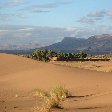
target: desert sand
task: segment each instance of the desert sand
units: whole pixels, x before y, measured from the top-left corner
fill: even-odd
[[[0,112],[34,112],[34,107],[38,105],[38,106],[41,105],[41,100],[42,99],[38,98],[36,103],[36,98],[32,96],[31,91],[37,88],[41,88],[47,90],[56,85],[59,84],[65,85],[69,90],[71,93],[73,97],[70,98],[65,100],[62,104],[63,109],[54,109],[53,112],[112,112],[112,72],[103,72],[94,70],[90,70],[81,68],[77,68],[73,67],[56,65],[51,63],[47,63],[35,61],[30,59],[18,56],[7,54],[2,54],[1,52],[0,57]]]
[[[69,62],[71,61],[67,62],[63,62],[65,61],[62,62],[60,61],[56,62],[52,62],[55,64],[65,66],[71,67],[80,68],[91,70],[99,71],[106,72],[112,72],[112,60],[108,61],[90,61],[80,62],[76,61],[78,62],[73,61]]]

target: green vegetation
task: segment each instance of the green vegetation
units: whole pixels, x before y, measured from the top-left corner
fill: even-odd
[[[32,54],[29,56],[30,55],[26,56],[35,60],[41,61],[45,61],[46,62],[52,60],[53,57],[57,57],[57,60],[62,61],[71,61],[79,59],[83,59],[87,57],[87,54],[86,54],[82,52],[76,54],[74,53],[69,53],[57,52],[50,50],[42,49],[44,50],[36,50],[38,49],[34,50]]]
[[[32,92],[34,96],[41,97],[43,100],[43,104],[41,108],[40,109],[39,106],[37,111],[47,112],[51,112],[53,108],[62,108],[61,105],[62,100],[63,101],[70,96],[71,96],[71,95],[67,89],[63,86],[59,86],[61,85],[57,86],[53,88],[49,91],[48,92],[40,89],[37,89]]]
[[[81,51],[82,52],[76,53],[70,53],[56,52],[51,50],[47,50],[45,49],[41,50],[35,49],[31,54],[25,55],[21,55],[21,56],[33,59],[35,60],[47,62],[52,61],[108,61],[111,59],[105,55],[92,55],[94,56],[85,53]]]

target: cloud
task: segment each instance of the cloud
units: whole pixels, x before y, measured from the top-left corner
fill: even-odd
[[[72,31],[70,32],[74,31],[73,32],[77,29],[73,27],[68,27],[64,29],[66,30],[64,31]]]
[[[20,31],[28,31],[29,32],[34,30],[34,28],[28,27],[27,28],[19,29],[17,30]]]
[[[48,10],[56,8],[66,5],[73,3],[72,2],[72,0],[66,0],[62,2],[45,3],[43,4],[34,4],[27,7],[23,9],[20,10],[27,11],[37,13],[42,13],[45,12],[43,13],[47,12],[51,12]]]
[[[86,24],[94,24],[98,21],[102,20],[102,18],[94,18],[82,17],[82,18],[78,20],[78,22]]]
[[[13,19],[13,17],[21,18],[22,19],[26,17],[22,14],[23,13],[17,12],[17,10],[12,9],[12,8],[22,5],[24,2],[24,0],[3,0],[5,1],[0,1],[0,11],[1,9],[0,14],[0,21],[8,21]],[[11,9],[11,11],[8,11],[8,9]]]
[[[12,19],[12,17],[18,17],[22,19],[25,17],[21,14],[19,13],[13,13],[7,14],[9,13],[3,14],[0,13],[0,21],[7,21]]]
[[[87,15],[89,17],[104,17],[107,13],[107,11],[95,11],[97,12],[92,12]]]
[[[112,11],[107,11],[106,15],[110,17],[112,17]]]
[[[112,10],[109,10],[105,11],[100,11],[92,12],[87,15],[89,17],[107,17],[112,16]]]
[[[35,13],[46,13],[51,11],[38,10],[39,9],[32,9],[34,10],[30,10],[30,12]]]
[[[106,16],[107,18],[107,19],[111,17],[112,17],[112,10],[101,10],[103,11],[99,11],[91,12],[84,17],[81,17],[78,21],[78,22],[86,24],[95,24],[95,23],[100,21],[104,19]]]
[[[40,4],[36,4],[29,7],[30,8],[35,8],[46,9],[55,8],[65,5],[67,5],[73,2],[68,1],[70,2],[66,1],[64,2],[56,2],[52,3]]]
[[[4,8],[10,8],[21,5],[23,2],[23,0],[11,0],[7,2],[0,3],[0,7],[1,9]]]
[[[0,44],[19,44],[23,45],[27,43],[27,44],[30,43],[39,43],[41,47],[43,45],[48,45],[48,44],[56,42],[58,40],[60,40],[61,41],[63,37],[68,36],[72,36],[70,35],[74,33],[74,30],[71,31],[65,28],[57,28],[47,27],[43,27],[27,26],[3,26],[5,27],[1,27],[0,30]]]
[[[5,22],[11,20],[9,21],[14,20],[12,19],[16,17],[18,19],[27,19],[27,14],[24,13],[28,12],[28,13],[32,14],[30,13],[45,13],[50,12],[51,7],[52,8],[56,8],[59,7],[63,5],[66,5],[72,3],[72,0],[65,0],[62,2],[58,2],[48,3],[38,4],[36,0],[35,3],[36,4],[27,4],[29,3],[24,0],[3,0],[5,1],[0,1],[0,7],[1,11],[0,16],[0,21]],[[6,9],[11,8],[11,11],[7,12],[9,11]],[[19,6],[22,5],[22,7],[18,7],[16,6]],[[17,7],[15,10],[12,8],[16,8],[14,7]],[[26,11],[26,12],[22,12],[25,11]],[[24,4],[26,5],[23,5]],[[4,10],[5,9],[7,10]]]
[[[15,48],[19,49],[23,47],[23,50],[24,49],[28,49],[43,46],[51,44],[57,42],[61,41],[64,37],[72,37],[83,38],[87,38],[93,35],[106,34],[112,34],[112,26],[98,26],[91,28],[83,27],[85,28],[77,27],[70,27],[64,28],[50,27],[28,26],[12,26],[8,25],[10,26],[0,26],[0,49],[10,49]],[[10,45],[7,47],[5,46]],[[20,47],[21,45],[22,47]],[[14,47],[15,46],[17,47]]]

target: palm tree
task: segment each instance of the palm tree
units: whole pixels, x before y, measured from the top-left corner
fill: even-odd
[[[41,53],[41,60],[43,61],[47,61],[48,60],[47,53],[48,55],[48,51],[45,49],[44,49],[40,51]]]
[[[35,49],[32,54],[32,58],[36,60],[41,60],[41,54],[39,50],[37,49]]]
[[[41,61],[46,61],[44,62],[49,61],[51,61],[49,60],[53,57],[57,57],[60,61],[69,61],[76,60],[79,59],[77,60],[81,59],[81,60],[87,57],[87,54],[86,54],[81,51],[81,52],[76,54],[74,53],[69,53],[57,52],[57,53],[51,50],[47,50],[45,49],[41,50],[35,49],[32,54],[33,55],[31,55],[33,59]]]
[[[85,53],[81,51],[79,54],[81,59],[83,59],[87,57],[87,53],[86,55]]]

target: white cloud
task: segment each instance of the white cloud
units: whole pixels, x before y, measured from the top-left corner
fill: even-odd
[[[29,36],[27,37],[31,36],[31,33],[26,33],[25,36]]]
[[[12,45],[21,46],[25,46],[22,48],[32,48],[34,47],[35,49],[36,44],[40,46],[48,45],[53,43],[61,41],[64,37],[72,37],[83,38],[87,38],[93,35],[102,34],[112,34],[112,26],[97,26],[93,28],[85,28],[75,27],[59,28],[47,27],[25,26],[7,26],[1,27],[0,25],[0,46],[7,45],[14,46]],[[0,47],[1,50],[3,48],[1,47]],[[29,45],[30,47],[27,46]],[[30,46],[29,44],[30,42]]]
[[[112,18],[112,11],[108,11],[107,14],[107,16],[111,16]]]
[[[77,29],[73,27],[67,27],[66,29],[65,27],[65,31],[75,31]]]
[[[0,30],[0,33],[10,31],[8,30]]]
[[[35,28],[27,27],[29,28],[17,29],[20,31],[31,31]]]

